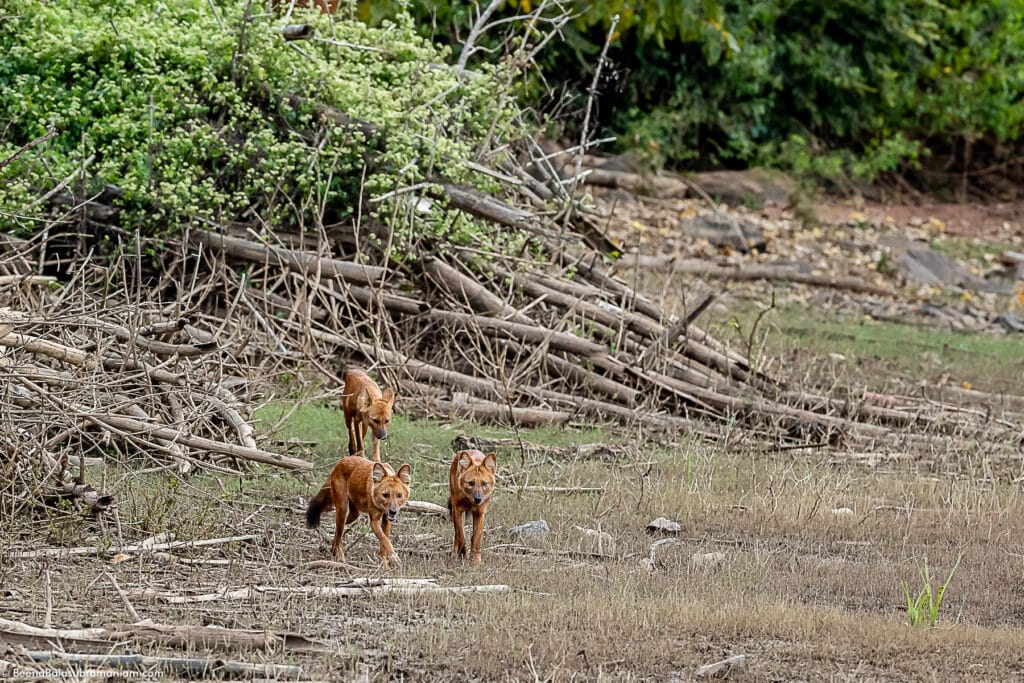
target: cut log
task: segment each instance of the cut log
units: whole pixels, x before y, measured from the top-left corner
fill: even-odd
[[[623,267],[637,266],[647,269],[656,269],[710,278],[740,281],[757,280],[776,280],[875,295],[880,296],[890,296],[894,293],[893,289],[871,284],[859,276],[841,276],[832,274],[807,272],[798,267],[772,264],[745,264],[739,267],[723,266],[699,259],[689,259],[666,256],[654,256],[625,254],[616,262]]]
[[[305,274],[318,273],[324,277],[341,279],[356,284],[363,285],[381,282],[388,271],[384,268],[328,258],[322,258],[315,254],[302,252],[219,234],[204,230],[193,230],[191,234],[192,239],[196,242],[231,257],[256,263],[263,263],[290,268]]]
[[[227,589],[216,593],[185,595],[158,591],[150,589],[135,591],[134,597],[161,601],[170,604],[196,604],[226,600],[249,600],[261,595],[287,596],[294,595],[309,597],[335,597],[340,598],[397,595],[461,594],[508,592],[510,587],[502,584],[484,585],[442,586],[431,579],[421,581],[406,580],[401,582],[383,580],[378,583],[370,583],[345,586],[307,586],[289,587],[260,585],[250,588]]]
[[[550,348],[562,350],[585,358],[606,353],[606,348],[601,345],[571,334],[540,327],[532,324],[520,324],[480,315],[472,315],[434,309],[429,314],[429,318],[440,322],[453,323],[470,330],[476,329],[500,337],[538,345],[547,344]]]
[[[302,669],[298,665],[256,664],[210,658],[155,657],[132,654],[83,654],[55,651],[28,651],[27,656],[37,663],[65,663],[76,668],[87,666],[91,668],[104,667],[121,670],[145,672],[158,670],[186,678],[246,678],[293,679],[301,677]]]
[[[256,535],[240,535],[236,536],[188,541],[174,541],[163,543],[149,543],[145,542],[118,547],[100,547],[96,546],[64,548],[45,548],[29,551],[19,551],[4,553],[6,557],[17,559],[29,559],[46,557],[81,556],[141,552],[151,552],[197,548],[236,542],[243,542],[259,540],[260,536]]]
[[[493,293],[484,286],[443,261],[433,257],[426,257],[421,261],[426,273],[438,288],[456,300],[464,301],[472,310],[484,315],[511,321],[518,324],[529,325],[534,324],[532,320],[507,304],[504,300]]]
[[[467,396],[461,400],[449,400],[430,395],[438,392],[421,384],[407,380],[400,380],[399,384],[403,387],[403,392],[413,396],[420,396],[417,402],[446,417],[454,415],[467,419],[481,420],[506,424],[512,424],[524,427],[533,427],[554,424],[562,425],[568,422],[570,418],[569,413],[545,409],[534,409],[504,405],[483,399]]]

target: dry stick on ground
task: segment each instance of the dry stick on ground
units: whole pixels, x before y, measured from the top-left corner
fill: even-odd
[[[119,641],[132,640],[141,644],[154,644],[191,650],[228,648],[244,650],[262,649],[305,650],[327,650],[307,638],[294,634],[200,626],[172,624],[160,624],[147,620],[105,628],[69,629],[42,628],[0,617],[0,636],[19,643],[19,636],[34,642],[59,641],[66,646],[73,645],[77,641],[112,644]]]
[[[341,598],[386,595],[401,595],[405,596],[443,594],[502,593],[511,590],[509,586],[503,584],[481,585],[446,586],[438,585],[431,580],[424,580],[424,583],[386,583],[378,585],[352,586],[300,586],[296,587],[264,586],[226,590],[215,593],[195,595],[182,595],[146,589],[133,592],[134,597],[161,601],[171,604],[192,604],[228,600],[247,600],[259,595],[267,594],[284,596],[289,595],[298,595],[308,597],[336,597]]]
[[[216,658],[188,658],[147,656],[132,654],[123,655],[113,654],[80,654],[57,651],[28,651],[27,656],[37,663],[64,663],[81,666],[86,665],[91,668],[102,667],[143,672],[155,670],[159,670],[189,678],[226,677],[267,678],[276,679],[281,678],[292,679],[301,677],[302,670],[300,666],[269,664],[257,664],[224,660]]]
[[[512,307],[503,299],[496,295],[479,283],[443,261],[435,257],[428,256],[421,258],[426,273],[442,291],[458,300],[463,299],[469,304],[470,308],[478,313],[497,318],[508,319],[515,323],[526,325],[535,325],[532,320]]]
[[[182,549],[191,549],[235,542],[255,541],[262,537],[255,535],[239,535],[237,536],[189,541],[175,541],[163,543],[149,543],[143,542],[119,547],[102,547],[96,546],[65,548],[45,548],[29,551],[20,551],[3,553],[5,557],[16,559],[29,559],[45,557],[81,556],[137,552],[144,553]]]

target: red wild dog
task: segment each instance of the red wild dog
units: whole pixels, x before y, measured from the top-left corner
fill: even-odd
[[[349,456],[339,460],[321,490],[311,500],[305,513],[308,528],[317,528],[323,512],[334,508],[336,512],[336,528],[331,548],[334,557],[344,563],[343,536],[346,524],[353,523],[363,512],[369,516],[370,526],[380,545],[379,556],[381,565],[387,569],[389,561],[397,566],[400,562],[389,538],[392,523],[396,518],[399,510],[409,498],[412,467],[405,463],[396,472],[389,464],[370,461],[361,456]]]
[[[494,488],[496,468],[496,456],[493,452],[485,455],[478,450],[464,450],[455,455],[450,468],[450,493],[448,506],[455,529],[453,556],[466,556],[466,543],[464,525],[466,512],[472,513],[473,529],[471,541],[471,558],[476,565],[481,563],[481,547],[485,516]]]
[[[349,455],[364,454],[365,446],[364,442],[366,431],[371,430],[374,438],[373,451],[373,460],[380,463],[380,441],[387,439],[389,426],[392,416],[395,393],[391,388],[382,389],[361,369],[350,369],[345,372],[344,396],[342,406],[349,439]]]

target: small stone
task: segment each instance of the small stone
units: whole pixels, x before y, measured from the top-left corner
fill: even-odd
[[[541,519],[528,522],[518,526],[511,528],[508,532],[511,537],[518,540],[523,540],[531,538],[539,538],[547,535],[550,531],[549,525],[545,520]]]
[[[831,513],[836,517],[853,517],[855,513],[851,508],[845,507],[832,508]]]
[[[681,532],[682,528],[679,523],[668,519],[664,517],[659,517],[649,522],[646,528],[649,534],[654,534],[658,533],[675,534]]]
[[[587,543],[593,548],[599,552],[603,552],[614,548],[614,540],[611,534],[595,529],[587,528],[573,525],[573,528],[579,532],[583,537],[581,540]]]

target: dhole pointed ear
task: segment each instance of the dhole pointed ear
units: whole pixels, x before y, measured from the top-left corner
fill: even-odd
[[[390,404],[393,404],[396,397],[395,391],[391,387],[383,389],[382,394],[382,400]]]
[[[483,462],[483,464],[492,474],[496,472],[496,454],[492,452],[485,455]]]
[[[387,473],[384,467],[381,463],[377,462],[373,464],[372,475],[372,479],[374,483],[378,483],[382,481],[385,477]]]
[[[404,484],[409,485],[411,482],[412,469],[409,464],[403,464],[399,469],[396,474]]]
[[[364,410],[368,409],[371,405],[372,401],[368,391],[364,390],[359,394],[357,404],[360,410]]]
[[[468,468],[471,464],[472,460],[468,452],[463,451],[458,454],[459,458],[457,468],[461,470]]]

